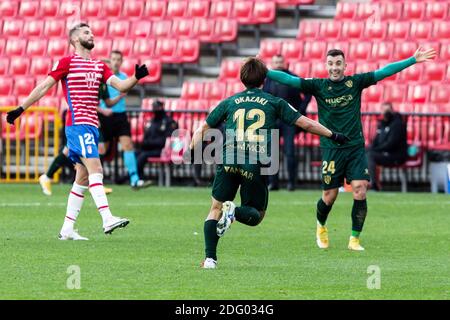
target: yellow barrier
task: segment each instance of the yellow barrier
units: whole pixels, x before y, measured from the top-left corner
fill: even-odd
[[[14,127],[6,122],[6,112],[7,112],[17,107],[0,107],[1,122],[0,123],[0,183],[37,182],[40,174],[44,173],[47,169],[50,162],[49,148],[51,147],[49,141],[49,124],[53,122],[53,147],[52,158],[58,154],[59,148],[59,132],[62,123],[59,114],[58,109],[54,107],[37,107],[30,107],[16,121]],[[54,181],[59,181],[59,172],[54,175]],[[15,153],[12,154],[13,141],[15,141]],[[43,166],[38,164],[40,160],[43,160]]]

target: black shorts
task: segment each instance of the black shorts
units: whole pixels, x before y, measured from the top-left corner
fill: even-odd
[[[131,128],[126,113],[113,113],[111,117],[106,117],[100,114],[99,113],[100,129],[103,135],[104,141],[110,141],[114,138],[122,136],[127,136],[131,137]]]

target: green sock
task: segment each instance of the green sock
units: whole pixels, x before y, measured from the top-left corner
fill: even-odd
[[[354,200],[354,201],[352,209],[352,236],[359,237],[360,234],[363,228],[364,223],[367,215],[367,203],[366,199],[362,200]]]
[[[53,178],[53,176],[59,168],[61,168],[67,161],[71,161],[62,153],[60,153],[53,161],[50,166],[46,174],[49,178]]]
[[[317,221],[323,226],[325,225],[330,211],[331,211],[332,208],[332,204],[331,206],[326,205],[326,204],[321,197],[317,203],[317,214],[316,212],[317,217]]]
[[[255,226],[259,224],[261,220],[261,216],[258,210],[252,207],[246,206],[242,206],[240,207],[236,207],[235,210],[235,216],[236,220],[244,224],[251,226]]]
[[[216,250],[219,239],[216,228],[217,226],[217,220],[207,220],[204,224],[205,249],[205,252],[206,258],[211,258],[215,260],[217,260]]]

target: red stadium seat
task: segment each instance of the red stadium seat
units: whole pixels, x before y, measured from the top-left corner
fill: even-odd
[[[196,100],[201,99],[203,95],[203,91],[204,83],[202,82],[191,82],[185,81],[183,84],[182,89],[181,98],[187,100]]]
[[[156,83],[160,81],[162,74],[162,65],[160,60],[158,59],[141,59],[141,64],[146,64],[147,68],[148,68],[149,74],[148,76],[140,80],[140,83]]]
[[[303,58],[305,59],[320,60],[324,61],[326,53],[326,48],[327,44],[322,41],[318,41],[320,42],[305,42],[304,45],[304,51]]]
[[[268,1],[255,1],[255,3],[253,9],[253,17],[254,23],[261,24],[267,24],[272,23],[275,21],[276,13],[276,6],[274,2]]]
[[[200,56],[200,41],[197,39],[179,39],[177,43],[177,48],[176,55],[179,59],[178,63],[192,63],[197,62]]]
[[[17,15],[19,4],[19,2],[15,1],[1,1],[0,4],[0,17],[14,17]]]
[[[450,86],[448,85],[433,85],[431,89],[430,103],[443,104],[448,104],[450,101],[449,94]]]
[[[112,49],[112,40],[110,39],[99,39],[95,40],[95,46],[92,50],[92,56],[97,59],[103,59],[109,57],[110,53]]]
[[[121,15],[122,7],[122,1],[112,0],[104,0],[103,3],[103,16],[108,18],[113,17],[118,17]]]
[[[89,23],[89,25],[94,36],[94,38],[104,37],[107,35],[108,27],[108,21],[106,20],[90,20]]]
[[[378,4],[376,4],[368,2],[364,3],[365,2],[361,2],[358,6],[355,18],[356,18],[356,20],[364,21],[372,19],[378,14],[379,16],[379,11],[380,9]]]
[[[66,38],[53,38],[49,40],[47,51],[47,54],[52,57],[61,57],[67,54],[68,48],[68,42]],[[98,44],[96,42],[96,48]]]
[[[403,10],[403,14],[402,16],[404,20],[421,20],[424,18],[425,14],[425,3],[421,2],[411,1],[405,1],[404,3]]]
[[[8,56],[14,56],[12,55],[20,56],[24,55],[26,46],[26,41],[25,39],[17,38],[11,38],[7,40],[5,50],[5,54]]]
[[[363,26],[360,22],[354,21],[346,21],[342,23],[341,35],[341,39],[349,40],[354,39],[358,39],[362,38],[363,32]]]
[[[364,38],[368,40],[384,40],[387,34],[387,29],[388,27],[386,23],[377,23],[371,24],[367,23],[365,26],[364,34]]]
[[[27,75],[29,71],[31,62],[29,58],[23,57],[11,57],[9,73],[12,75],[17,76]]]
[[[390,40],[402,41],[408,38],[409,36],[410,26],[410,22],[400,21],[398,22],[393,22],[389,23],[388,31],[387,35],[387,39]]]
[[[408,83],[416,81],[416,82],[421,80],[423,71],[423,65],[421,64],[415,64],[401,71],[399,75],[400,79],[401,80]]]
[[[404,84],[398,84],[394,85],[389,85],[385,86],[384,91],[384,101],[388,101],[392,103],[401,103],[404,101],[407,88],[408,87]]]
[[[83,1],[81,9],[81,16],[84,17],[91,18],[96,17],[100,17],[102,12],[102,4],[101,0],[89,0],[87,1]]]
[[[372,47],[372,51],[371,60],[375,61],[386,60],[391,60],[394,50],[394,44],[389,42],[375,42]]]
[[[48,19],[50,20],[46,20],[44,30],[45,35],[49,37],[60,37],[67,36],[66,33],[66,21],[61,19],[56,20],[54,19]]]
[[[62,18],[74,17],[78,20],[79,18],[81,5],[80,1],[67,1],[67,0],[59,3],[59,5],[58,16]]]
[[[60,85],[56,84],[46,93],[46,96],[57,96],[57,89],[59,86]],[[36,85],[38,85],[44,81],[48,76],[46,75],[40,75],[42,76],[37,76],[35,77]],[[62,90],[61,88],[59,94],[61,98],[62,95]],[[19,96],[19,101],[20,101],[24,100],[22,98],[21,100]],[[29,95],[27,94],[26,94],[24,95]]]
[[[446,61],[450,61],[450,42],[442,42],[441,45],[439,57],[442,60]]]
[[[0,55],[3,55],[4,50],[5,52],[6,45],[6,41],[5,39],[1,39],[0,37]],[[1,25],[0,27],[1,29]]]
[[[315,20],[302,20],[299,25],[299,29],[297,35],[297,39],[304,40],[314,40],[318,38],[320,29],[321,21]]]
[[[33,57],[31,63],[30,74],[36,76],[43,76],[47,75],[50,71],[52,67],[52,59],[48,57]]]
[[[55,108],[60,109],[62,100],[60,97],[43,96],[38,102],[38,106],[52,107]]]
[[[442,21],[438,22],[435,22],[434,25],[434,29],[433,36],[436,40],[443,41],[445,40],[446,41],[450,40],[450,22],[448,21]]]
[[[21,20],[5,20],[3,24],[3,34],[9,37],[16,37],[21,35],[23,27],[24,22]]]
[[[159,58],[160,58],[163,63],[177,63],[177,57],[176,53],[177,47],[177,40],[175,39],[170,38],[166,39],[157,39],[156,43],[155,52],[155,56]]]
[[[362,102],[367,103],[378,103],[382,102],[383,92],[383,86],[377,85],[375,86],[371,86],[363,90],[362,97]]]
[[[43,0],[41,1],[40,2],[39,14],[43,19],[49,18],[53,18],[57,16],[59,9],[59,5],[60,1],[54,0]]]
[[[371,42],[355,42],[350,45],[349,56],[350,59],[355,60],[368,60],[370,56],[371,50],[371,46],[372,46]]]
[[[389,3],[385,2],[380,4],[380,17],[382,21],[396,21],[400,20],[402,12],[402,8],[403,4],[401,3]]]
[[[222,19],[217,19],[215,25],[213,39],[211,40],[215,40],[212,42],[228,42],[235,41],[237,37],[238,29],[238,24],[236,20]]]
[[[320,38],[327,39],[337,39],[340,37],[342,24],[341,22],[332,20],[328,20],[330,21],[324,21],[320,26],[320,33],[319,31]],[[343,39],[346,40],[348,39]]]
[[[161,20],[166,18],[167,6],[167,1],[155,1],[149,0],[151,1],[146,1],[146,4],[144,13],[144,17],[150,21]]]
[[[23,30],[23,36],[28,38],[31,37],[39,37],[43,36],[44,32],[44,21],[40,20],[30,20],[25,22]]]
[[[143,38],[141,39],[137,39],[134,41],[133,52],[132,54],[135,56],[150,57],[154,56],[154,51],[156,44],[156,40],[154,39],[147,39]]]
[[[24,17],[34,17],[38,15],[38,12],[39,2],[35,1],[29,1],[21,1],[20,6],[19,12],[19,16]]]
[[[227,83],[215,81],[217,82],[206,82],[204,85],[203,93],[203,97],[204,99],[213,100],[221,100],[225,98],[226,90],[226,84]]]
[[[21,95],[29,95],[34,88],[35,84],[35,80],[34,78],[26,77],[15,77],[13,94],[18,96]]]
[[[335,19],[338,20],[352,20],[355,18],[357,9],[358,7],[358,3],[355,3],[341,1],[337,3],[336,8],[336,12]]]
[[[231,79],[235,81],[239,79],[240,75],[240,69],[242,65],[242,61],[240,60],[225,60],[221,62],[221,67],[219,75],[219,80],[226,80]]]
[[[426,8],[425,19],[430,20],[443,20],[447,17],[448,11],[448,3],[442,2],[431,2],[427,3]]]
[[[253,9],[254,1],[236,0],[233,3],[232,8],[231,17],[235,19],[241,24],[252,24],[253,22]]]
[[[125,56],[121,67],[121,71],[125,73],[128,77],[133,76],[135,72],[135,65],[138,64],[139,64],[139,59],[135,58],[126,57]]]
[[[350,43],[346,41],[333,41],[331,42],[327,42],[327,48],[326,50],[327,52],[332,49],[337,49],[341,50],[345,53],[348,53],[349,49]]]
[[[356,63],[349,63],[348,61],[345,71],[345,75],[351,75],[355,74],[356,67]],[[328,71],[327,73],[327,78],[328,76]]]
[[[282,42],[277,40],[262,40],[260,44],[259,56],[263,59],[270,59],[275,55],[277,55],[281,53]]]
[[[446,65],[445,61],[444,63],[425,63],[423,67],[424,71],[422,80],[426,83],[432,81],[443,81],[445,77]]]
[[[4,57],[0,56],[0,76],[8,75],[9,66],[10,62],[10,59],[8,57]]]
[[[126,38],[118,38],[114,40],[112,46],[112,50],[116,50],[121,51],[125,58],[131,54],[133,47],[134,42],[132,39]]]
[[[167,7],[167,17],[170,17],[171,19],[178,18],[182,18],[186,16],[188,4],[188,1],[180,0],[176,1],[169,1]]]
[[[196,18],[194,21],[193,32],[196,38],[203,42],[211,42],[212,39],[214,34],[215,26],[215,20],[206,18]]]
[[[411,24],[410,35],[411,40],[417,41],[426,40],[430,39],[432,34],[432,22],[428,21],[426,21],[428,22],[418,21]]]
[[[429,99],[430,93],[430,87],[427,85],[409,85],[408,87],[407,100],[408,102],[417,103],[427,103]]]
[[[417,49],[418,47],[416,43],[414,42],[400,42],[395,45],[394,58],[396,60],[402,60],[411,57]]]
[[[128,20],[117,20],[115,21],[111,21],[109,25],[108,34],[108,36],[115,37],[127,37],[129,32],[129,29],[130,25]]]
[[[3,96],[10,95],[12,92],[14,82],[13,78],[8,77],[3,77],[1,82],[0,80],[0,96]]]
[[[231,1],[216,1],[211,3],[210,12],[210,17],[215,19],[222,18],[230,18],[231,16],[232,6],[233,2]]]
[[[281,53],[286,61],[289,63],[295,61],[299,60],[302,58],[303,54],[303,42],[298,41],[294,40],[289,40],[291,41],[284,41],[282,44]]]
[[[326,68],[325,63],[312,63],[311,74],[312,77],[315,78],[327,78],[328,76],[328,72]]]
[[[12,96],[0,96],[0,106],[3,107],[16,107],[17,105],[17,98]],[[1,89],[1,85],[0,83],[0,87]],[[3,124],[6,124],[6,120],[5,123]],[[4,127],[3,130],[5,130]]]
[[[30,56],[34,56],[38,57],[43,56],[46,54],[48,43],[48,41],[44,39],[29,39],[27,45],[26,54]]]
[[[310,77],[310,68],[311,70],[310,63],[307,61],[300,61],[298,62],[290,63],[289,70],[298,76],[303,78],[307,78]]]
[[[172,24],[172,20],[159,20],[161,21],[157,21],[153,22],[152,27],[152,36],[156,37],[157,38],[169,38],[171,33]]]
[[[130,32],[130,36],[133,38],[138,38],[136,37],[142,38],[146,38],[151,36],[151,30],[152,22],[143,20],[133,21]]]
[[[173,21],[172,26],[172,31],[171,29],[172,36],[179,38],[192,38],[194,35],[194,30],[193,32],[194,27],[194,23],[192,19],[177,19]]]
[[[209,16],[209,12],[210,6],[209,0],[193,0],[189,1],[188,6],[187,17],[194,18],[206,18]]]
[[[122,13],[122,17],[127,19],[134,18],[140,18],[142,15],[144,11],[145,4],[144,0],[126,0],[128,1],[124,1],[124,5]]]
[[[232,96],[236,94],[245,90],[245,87],[240,80],[235,82],[228,82],[227,84],[226,95],[224,96],[228,97]]]

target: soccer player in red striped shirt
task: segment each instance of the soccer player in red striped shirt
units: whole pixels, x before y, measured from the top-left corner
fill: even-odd
[[[25,100],[21,106],[7,114],[7,121],[11,124],[29,107],[34,104],[41,98],[60,80],[69,109],[67,113],[65,129],[70,160],[75,164],[76,178],[69,196],[66,216],[59,236],[60,240],[88,240],[80,235],[74,230],[74,225],[82,205],[85,191],[88,187],[103,221],[103,230],[105,234],[110,234],[117,228],[123,228],[129,223],[128,219],[113,216],[109,208],[103,185],[103,171],[98,152],[98,119],[97,115],[98,99],[98,94],[100,83],[105,83],[122,92],[126,92],[136,85],[140,79],[148,75],[148,71],[145,65],[135,67],[135,75],[124,80],[114,76],[108,66],[103,62],[90,57],[91,51],[94,47],[94,37],[89,26],[83,22],[73,27],[69,33],[70,43],[75,47],[75,53],[60,60],[56,63],[46,79],[35,88]]]

